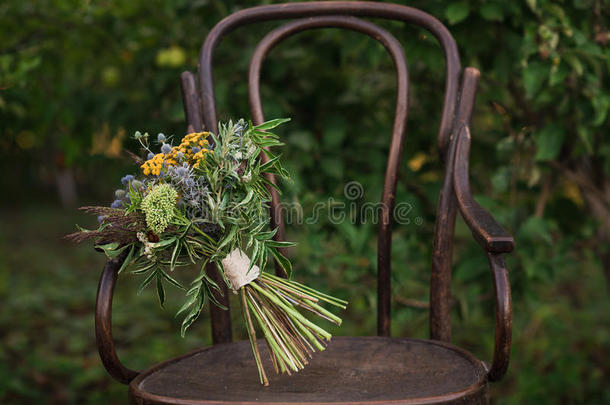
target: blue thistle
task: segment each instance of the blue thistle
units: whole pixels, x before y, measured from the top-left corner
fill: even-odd
[[[130,174],[127,175],[121,178],[121,183],[126,186],[133,180],[134,180],[134,176]]]

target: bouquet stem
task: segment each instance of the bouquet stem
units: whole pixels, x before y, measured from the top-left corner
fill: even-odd
[[[298,283],[262,272],[259,278],[241,287],[239,291],[241,298],[242,308],[247,325],[248,334],[259,373],[261,384],[267,386],[269,383],[263,367],[252,318],[256,319],[258,326],[263,333],[269,352],[270,357],[276,373],[286,373],[297,372],[304,368],[315,349],[322,351],[326,348],[326,342],[331,339],[331,334],[302,315],[297,309],[299,307],[340,326],[342,320],[318,304],[322,301],[344,309],[347,302],[324,294]]]
[[[240,291],[242,310],[247,326],[249,338],[252,348],[257,366],[261,383],[265,386],[269,385],[268,379],[265,372],[264,367],[263,368],[261,358],[256,337],[256,333],[251,318],[248,308],[248,305],[246,299],[245,289],[243,286]]]

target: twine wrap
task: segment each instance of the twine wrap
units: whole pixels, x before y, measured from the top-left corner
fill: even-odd
[[[248,284],[258,278],[261,272],[260,268],[256,265],[254,265],[250,268],[251,261],[247,254],[237,247],[221,261],[226,277],[229,282],[231,289],[236,293],[243,286]]]

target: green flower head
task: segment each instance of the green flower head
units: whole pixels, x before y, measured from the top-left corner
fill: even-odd
[[[141,205],[142,209],[145,214],[146,222],[149,228],[157,235],[161,234],[167,227],[174,216],[174,212],[176,205],[177,196],[177,191],[168,184],[155,185],[147,196],[143,200]]]

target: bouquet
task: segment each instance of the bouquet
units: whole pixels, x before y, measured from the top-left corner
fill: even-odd
[[[182,336],[198,317],[207,302],[222,307],[212,292],[222,293],[220,287],[205,273],[207,263],[214,263],[229,288],[240,297],[241,307],[261,383],[268,386],[268,380],[261,360],[256,337],[256,324],[263,335],[276,373],[297,372],[305,366],[314,351],[324,349],[331,335],[298,311],[302,310],[339,325],[341,319],[323,307],[323,303],[345,309],[347,302],[322,293],[290,279],[292,271],[291,262],[279,250],[295,244],[273,239],[277,229],[269,230],[269,216],[270,188],[278,188],[263,175],[268,173],[288,179],[289,175],[280,162],[280,155],[274,155],[270,148],[281,145],[277,136],[269,131],[288,120],[278,119],[255,126],[242,120],[221,124],[218,135],[207,132],[189,133],[173,147],[171,138],[159,133],[155,141],[160,147],[160,153],[153,153],[151,137],[146,133],[135,132],[135,137],[148,155],[146,161],[139,160],[142,176],[127,175],[121,179],[123,186],[114,193],[116,198],[110,207],[82,207],[84,211],[98,216],[99,227],[94,230],[81,229],[67,237],[73,241],[94,240],[97,249],[103,251],[110,259],[118,257],[124,259],[118,273],[126,270],[143,277],[138,293],[151,284],[155,285],[161,307],[165,300],[165,285],[170,284],[186,291],[186,301],[177,314],[184,314],[181,329]],[[199,273],[187,289],[171,275],[180,268],[191,265],[199,265]],[[286,279],[264,271],[270,258],[274,259],[286,273]],[[259,157],[264,153],[268,159],[264,164]]]

